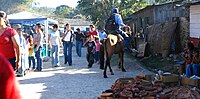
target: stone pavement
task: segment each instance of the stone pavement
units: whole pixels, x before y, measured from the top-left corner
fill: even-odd
[[[103,78],[103,70],[99,69],[99,64],[94,64],[92,68],[88,69],[87,67],[86,54],[86,48],[82,48],[82,57],[78,57],[75,50],[75,47],[73,47],[73,62],[72,66],[64,65],[63,62],[63,58],[62,55],[60,59],[62,67],[61,65],[61,67],[52,68],[50,61],[50,59],[48,62],[44,62],[44,68],[42,72],[32,72],[28,73],[25,77],[18,77],[17,79],[19,80],[21,93],[24,99],[97,99],[97,98],[102,92],[103,91],[110,88],[117,78],[126,78],[135,77],[136,75],[144,73],[147,74],[152,73],[147,70],[139,66],[139,65],[136,61],[126,57],[126,55],[124,60],[125,64],[125,68],[127,72],[122,72],[119,68],[118,70],[118,66],[111,66],[113,67],[113,71],[115,75],[110,75],[109,68],[107,71],[108,78]]]

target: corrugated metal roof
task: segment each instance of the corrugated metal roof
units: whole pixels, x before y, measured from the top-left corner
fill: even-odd
[[[192,5],[199,5],[200,3],[200,1],[198,1],[196,2],[190,3],[189,6]]]
[[[173,3],[177,4],[175,3],[181,3],[183,1],[179,0],[181,1],[168,2],[168,3],[157,4],[149,5],[133,13],[131,16],[133,16],[133,15],[138,13],[146,9],[149,9],[157,6],[161,6],[171,4],[175,4]]]

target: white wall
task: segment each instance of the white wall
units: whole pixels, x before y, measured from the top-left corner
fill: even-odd
[[[191,5],[190,8],[190,37],[197,38],[199,38],[200,36],[200,5]]]

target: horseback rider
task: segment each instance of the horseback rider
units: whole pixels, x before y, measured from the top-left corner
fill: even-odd
[[[124,38],[125,42],[125,47],[127,47],[129,43],[129,37],[125,32],[120,29],[123,27],[127,27],[123,22],[121,15],[119,14],[119,10],[117,8],[113,8],[112,11],[112,12],[114,15],[114,19],[116,23],[118,26],[116,32],[117,30],[117,34],[118,33]]]

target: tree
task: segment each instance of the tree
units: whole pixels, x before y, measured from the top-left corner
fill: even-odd
[[[87,19],[91,20],[95,23],[94,24],[98,25],[98,27],[103,27],[105,23],[105,20],[111,15],[111,11],[113,7],[119,8],[120,12],[123,16],[123,17],[127,17],[133,13],[134,12],[140,9],[145,6],[146,6],[146,4],[145,0],[139,0],[141,1],[133,0],[79,0],[78,3],[77,10],[78,8],[81,12],[81,14],[85,15]]]
[[[1,3],[0,10],[2,10],[8,13],[8,14],[11,13],[18,12],[24,10],[26,8],[31,7],[29,6],[33,3],[31,2],[35,2],[32,0],[0,0],[0,5]]]
[[[61,5],[55,8],[57,9],[54,11],[54,14],[62,18],[72,18],[73,17],[72,12],[73,12],[73,8],[70,7],[66,5]]]

